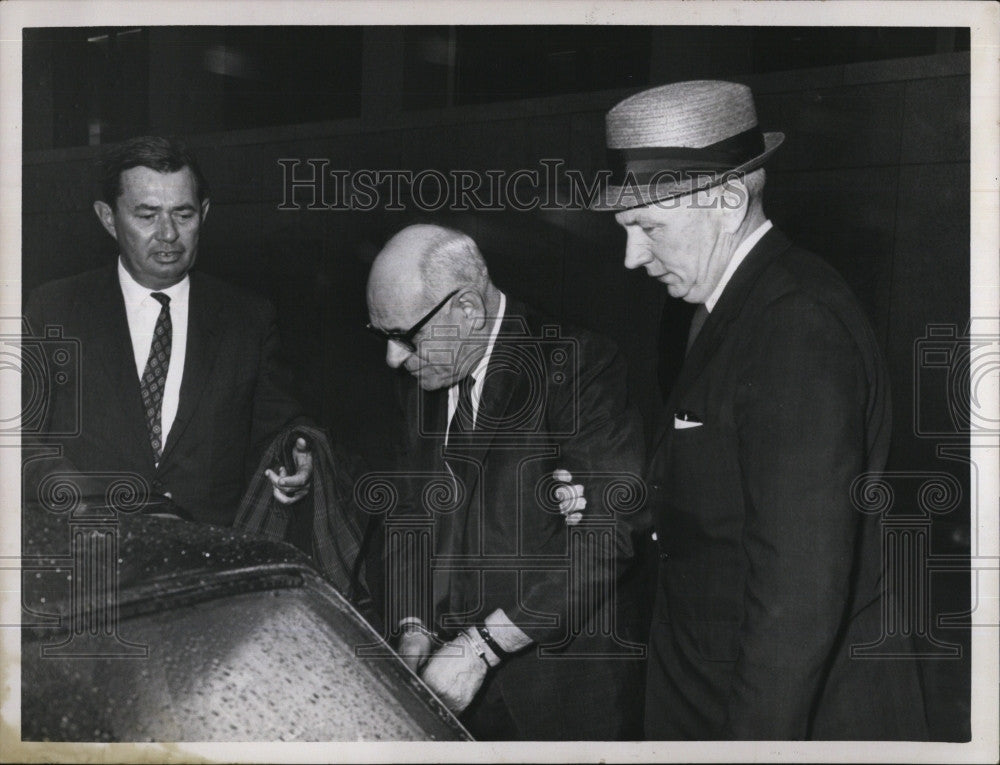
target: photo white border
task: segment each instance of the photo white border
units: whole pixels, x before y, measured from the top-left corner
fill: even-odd
[[[981,482],[975,489],[982,568],[978,575],[979,606],[989,626],[972,630],[972,742],[967,744],[874,742],[864,743],[811,742],[467,743],[370,744],[366,743],[246,743],[83,744],[20,742],[20,638],[18,625],[20,618],[20,465],[17,450],[0,444],[0,632],[3,677],[0,700],[0,761],[148,761],[341,762],[431,761],[642,762],[650,761],[995,762],[998,746],[998,643],[997,562],[1000,558],[997,511],[999,491],[997,438],[990,437],[975,458]],[[628,2],[524,1],[399,0],[395,2],[292,0],[244,0],[238,3],[240,25],[329,24],[582,24],[857,26],[969,26],[971,30],[971,293],[972,317],[1000,317],[1000,103],[1000,7],[997,3],[906,0],[819,2],[813,0],[682,2],[656,0]],[[221,0],[194,2],[85,0],[7,0],[0,7],[0,317],[20,317],[21,177],[21,30],[27,26],[232,25],[236,2]],[[21,389],[11,374],[0,377],[0,394],[6,402],[18,402]],[[1000,418],[998,384],[993,379],[983,414],[993,422]]]

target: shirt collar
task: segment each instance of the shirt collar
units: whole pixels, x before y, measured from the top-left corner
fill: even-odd
[[[167,288],[155,290],[145,287],[137,282],[123,265],[122,257],[118,257],[117,267],[119,282],[126,305],[136,306],[149,298],[152,292],[159,292],[167,295],[171,299],[171,303],[178,301],[186,301],[189,295],[190,283],[189,275],[185,274],[181,281]]]
[[[705,302],[706,309],[711,312],[721,296],[724,289],[741,263],[757,243],[773,226],[771,220],[767,220],[742,241],[735,251],[721,277],[715,289]]]
[[[482,377],[486,370],[500,329],[501,323],[505,313],[506,301],[504,293],[500,292],[500,301],[497,313],[485,353],[471,373],[474,379],[477,383]]]

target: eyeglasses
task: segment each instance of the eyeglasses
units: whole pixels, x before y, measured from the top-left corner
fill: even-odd
[[[415,324],[406,331],[384,330],[370,323],[366,324],[365,329],[386,341],[392,341],[401,345],[412,353],[416,353],[417,349],[414,338],[419,332],[448,302],[451,298],[459,292],[461,288],[453,290],[449,293]]]

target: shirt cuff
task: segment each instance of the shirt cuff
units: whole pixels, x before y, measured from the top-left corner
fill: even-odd
[[[502,609],[497,609],[485,618],[484,623],[489,630],[490,634],[500,647],[500,648],[509,653],[514,653],[529,645],[532,641],[517,625],[513,623]]]
[[[432,634],[420,618],[411,616],[401,619],[398,624],[398,628],[400,632],[417,631],[428,635]]]

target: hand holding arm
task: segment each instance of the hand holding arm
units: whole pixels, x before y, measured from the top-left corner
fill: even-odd
[[[583,518],[582,510],[586,509],[587,503],[582,484],[572,484],[573,477],[571,473],[564,469],[558,469],[553,472],[553,479],[561,483],[555,490],[555,494],[559,501],[559,510],[564,517],[567,525],[577,525]]]

